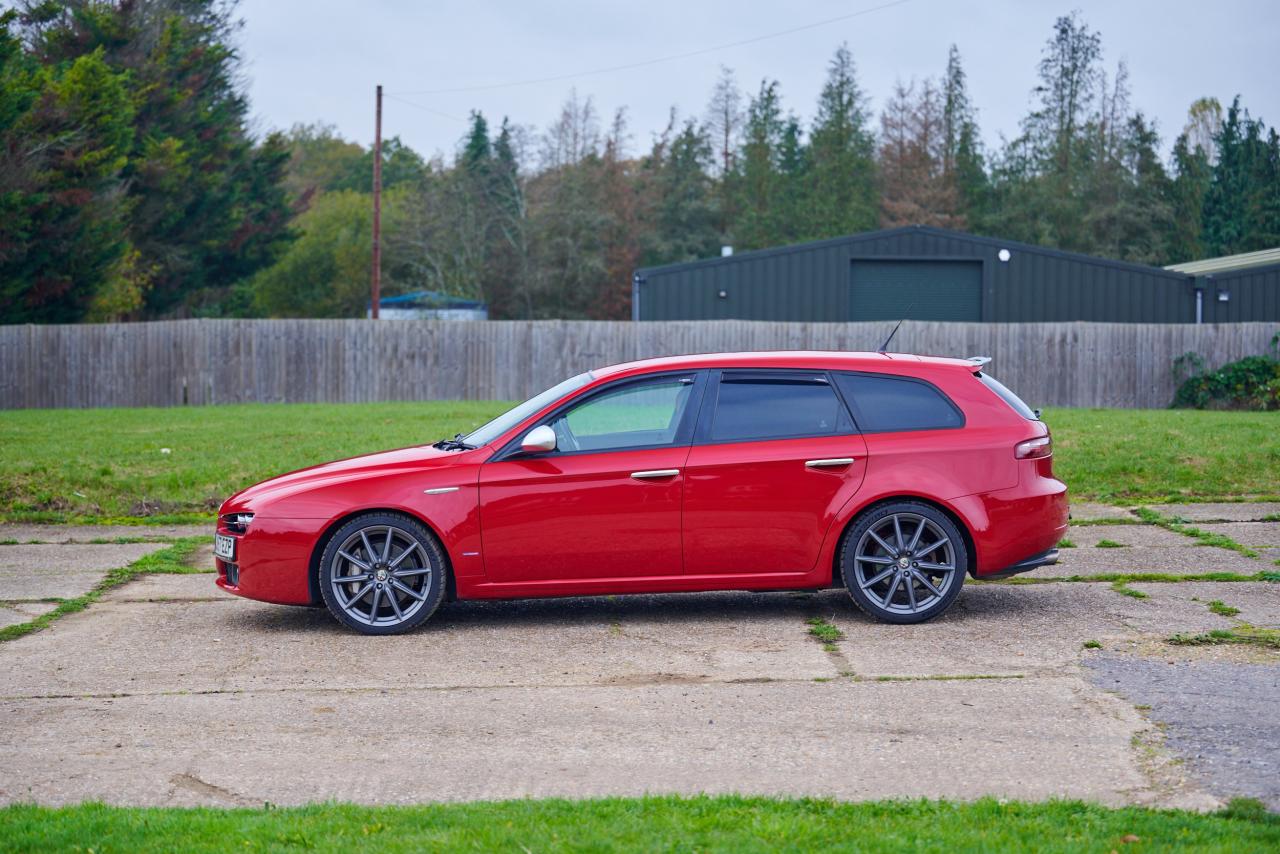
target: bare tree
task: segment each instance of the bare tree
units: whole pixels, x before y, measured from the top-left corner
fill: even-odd
[[[716,147],[717,169],[721,178],[729,174],[734,167],[743,125],[742,94],[738,86],[732,69],[721,65],[720,74],[707,106],[705,121],[709,136],[714,140]]]
[[[898,82],[881,116],[881,143],[879,153],[881,184],[881,219],[885,226],[917,224],[951,227],[962,225],[953,176],[946,167],[948,145],[945,95],[932,80],[926,79],[922,84]]]

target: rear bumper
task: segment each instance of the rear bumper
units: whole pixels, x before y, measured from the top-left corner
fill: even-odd
[[[1057,548],[1052,548],[1044,552],[1032,556],[1002,569],[989,573],[985,573],[979,577],[983,580],[1006,578],[1042,567],[1057,564],[1059,553]]]

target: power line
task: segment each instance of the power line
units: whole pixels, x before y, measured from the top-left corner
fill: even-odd
[[[658,64],[694,57],[769,40],[847,20],[905,4],[911,0],[893,0],[893,1],[847,14],[767,34],[678,54],[674,54],[637,62],[560,75],[494,84],[410,91],[402,93],[413,95],[431,95],[485,91],[534,85],[652,66]]]
[[[456,122],[463,123],[467,122],[467,119],[452,115],[414,102],[390,93],[384,93],[384,97],[398,102],[424,111],[431,114]]]

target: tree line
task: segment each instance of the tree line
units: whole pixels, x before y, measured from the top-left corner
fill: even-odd
[[[493,317],[628,318],[631,274],[636,267],[714,257],[725,244],[741,251],[906,224],[934,225],[1136,262],[1163,264],[1280,245],[1280,139],[1236,99],[1225,108],[1212,98],[1195,101],[1166,161],[1154,123],[1132,104],[1125,65],[1105,66],[1101,36],[1075,14],[1059,18],[1044,46],[1028,111],[1013,138],[985,146],[958,49],[952,47],[936,78],[900,82],[875,114],[848,47],[836,48],[810,121],[787,106],[779,81],[767,79],[746,93],[724,68],[701,116],[676,114],[638,150],[624,110],[601,117],[591,98],[571,93],[554,122],[540,130],[474,113],[454,153],[426,158],[393,136],[383,147],[384,294],[423,290],[486,301]],[[317,123],[258,138],[252,133],[238,72],[233,4],[219,0],[31,0],[0,16],[0,316],[6,322],[63,322],[179,316],[360,316],[366,308],[370,252],[372,151]]]

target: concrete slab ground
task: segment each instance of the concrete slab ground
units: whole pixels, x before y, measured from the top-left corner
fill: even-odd
[[[126,566],[141,557],[163,547],[162,543],[132,543],[127,544],[93,545],[14,545],[0,547],[0,600],[15,600],[49,598],[72,598],[82,595],[94,586],[109,569]]]
[[[1097,503],[1072,501],[1070,505],[1071,518],[1073,522],[1082,522],[1117,519],[1133,520],[1136,518],[1127,508]]]
[[[1186,536],[1154,525],[1140,524],[1136,525],[1071,525],[1065,538],[1079,548],[1085,549],[1097,547],[1098,542],[1107,541],[1133,547],[1158,547],[1171,548],[1184,547],[1196,541]]]
[[[1178,517],[1195,522],[1232,522],[1259,521],[1280,515],[1280,502],[1266,502],[1250,503],[1206,503],[1151,505],[1150,509],[1166,517]]]
[[[1164,647],[1162,639],[1176,632],[1198,633],[1235,624],[1206,607],[1215,598],[1241,609],[1238,620],[1280,625],[1280,583],[1151,583],[1138,585],[1150,598],[1127,598],[1101,583],[970,584],[943,618],[919,626],[890,626],[869,621],[840,590],[800,593],[721,593],[447,604],[426,626],[408,635],[369,639],[344,630],[323,610],[265,605],[223,594],[202,574],[145,576],[113,590],[86,610],[0,647],[0,802],[251,805],[338,800],[379,803],[478,798],[732,791],[841,797],[1076,797],[1096,801],[1210,808],[1231,792],[1209,775],[1182,775],[1153,724],[1081,666],[1099,655],[1191,661],[1189,647]],[[1096,566],[1177,565],[1239,559],[1253,573],[1262,564],[1219,549],[1172,543],[1144,526],[1127,549],[1081,547],[1071,574]],[[844,633],[828,650],[810,635],[806,620],[822,616]],[[1221,731],[1209,727],[1176,744],[1184,752]],[[13,574],[40,577],[49,561],[41,559]],[[58,550],[126,548],[74,545],[38,547]],[[1104,526],[1117,542],[1130,526]],[[1280,668],[1280,656],[1263,657],[1263,666]],[[1082,649],[1094,639],[1103,652]]]
[[[114,588],[105,592],[100,601],[104,603],[127,602],[136,603],[154,601],[199,601],[232,602],[237,598],[216,587],[214,571],[189,574],[168,574],[144,575],[136,578],[126,585]]]
[[[1202,530],[1222,534],[1245,546],[1280,548],[1280,522],[1236,522],[1232,523],[1207,523],[1196,526]]]
[[[1231,626],[1231,622],[1186,597],[1164,596],[1164,590],[1178,585],[1149,585],[1159,590],[1147,601],[1116,594],[1107,584],[1078,583],[1028,585],[975,585],[965,588],[954,606],[939,619],[918,625],[887,628],[842,603],[837,593],[830,596],[831,620],[845,632],[846,638],[837,644],[851,671],[867,678],[905,676],[1020,675],[1067,672],[1077,664],[1084,640],[1108,642],[1135,638],[1176,625],[1179,631],[1202,632]]]
[[[63,525],[7,523],[0,524],[0,541],[15,540],[19,543],[98,543],[119,538],[136,539],[171,540],[190,536],[207,535],[212,537],[214,525],[210,523],[206,524],[128,526],[124,525]]]
[[[1237,608],[1241,611],[1231,623],[1238,621],[1262,627],[1280,627],[1280,583],[1259,582],[1255,583],[1247,582],[1224,584],[1209,582],[1187,582],[1174,585],[1134,582],[1128,586],[1152,596],[1195,603],[1207,609],[1210,601],[1220,601],[1228,606]]]
[[[0,776],[0,799],[72,804],[87,798],[130,804],[238,806],[334,800],[381,803],[558,795],[571,797],[676,792],[737,792],[772,795],[806,794],[858,799],[929,795],[966,799],[982,794],[1021,798],[1076,797],[1116,804],[1141,799],[1150,787],[1132,756],[1130,737],[1145,724],[1131,706],[1073,677],[1022,682],[906,683],[801,682],[698,685],[650,683],[626,686],[477,688],[358,692],[331,691],[0,701],[0,714],[7,723]]]
[[[1141,547],[1114,548],[1080,547],[1060,550],[1058,564],[1028,572],[1021,577],[1036,578],[1103,575],[1115,573],[1192,575],[1213,572],[1228,572],[1251,575],[1265,568],[1262,562],[1225,549],[1198,545],[1195,540],[1183,537],[1187,544],[1176,547],[1145,548]]]
[[[29,601],[21,602],[0,602],[0,628],[25,623],[53,610],[57,607],[57,603],[51,602]]]

